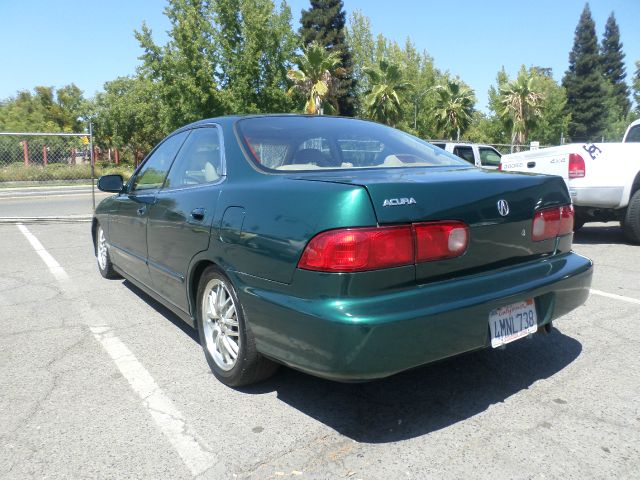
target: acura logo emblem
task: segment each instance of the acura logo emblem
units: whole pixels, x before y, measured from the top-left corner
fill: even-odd
[[[507,201],[503,199],[502,199],[497,202],[497,209],[500,215],[504,217],[508,215],[509,213],[509,205]]]

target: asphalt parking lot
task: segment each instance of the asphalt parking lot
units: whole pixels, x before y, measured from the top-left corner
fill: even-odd
[[[318,379],[284,368],[268,382],[240,391],[222,386],[210,373],[194,331],[127,281],[103,281],[95,265],[88,223],[41,223],[21,225],[0,223],[0,478],[211,478],[410,479],[439,478],[640,478],[640,246],[626,245],[616,225],[590,224],[575,236],[575,250],[593,259],[596,266],[592,295],[584,306],[557,322],[555,331],[512,343],[505,349],[474,353],[371,383],[347,385]]]

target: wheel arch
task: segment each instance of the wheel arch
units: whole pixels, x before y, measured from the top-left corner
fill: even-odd
[[[220,267],[215,262],[208,258],[203,258],[195,261],[190,270],[187,282],[187,296],[189,304],[189,308],[192,319],[193,319],[195,328],[197,328],[198,319],[197,318],[197,296],[199,283],[203,273],[209,266]]]
[[[97,256],[97,248],[96,241],[97,227],[99,222],[98,221],[96,217],[93,217],[92,222],[91,228],[91,232],[93,244],[94,256]]]
[[[629,201],[637,191],[640,190],[640,171],[638,171],[632,184],[629,196]]]

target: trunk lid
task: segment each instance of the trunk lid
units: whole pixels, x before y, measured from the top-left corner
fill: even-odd
[[[457,220],[465,222],[470,227],[470,242],[466,253],[458,258],[420,264],[416,265],[416,277],[419,281],[458,274],[462,271],[474,272],[520,262],[540,256],[551,254],[555,251],[555,239],[536,242],[531,241],[531,225],[535,210],[556,205],[570,204],[570,198],[562,178],[552,176],[510,173],[472,168],[450,168],[414,169],[394,169],[340,172],[310,173],[296,177],[301,180],[305,180],[353,184],[363,186],[368,191],[379,225],[414,223],[444,220]],[[505,200],[510,211],[504,216],[499,211],[498,202]]]

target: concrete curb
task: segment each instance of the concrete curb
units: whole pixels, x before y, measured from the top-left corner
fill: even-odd
[[[45,223],[90,223],[94,215],[88,214],[86,215],[76,215],[54,216],[28,217],[0,217],[0,224],[15,224],[22,223],[26,224]]]

